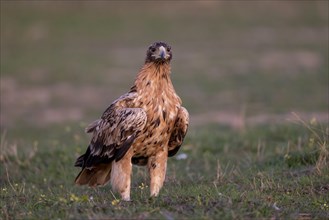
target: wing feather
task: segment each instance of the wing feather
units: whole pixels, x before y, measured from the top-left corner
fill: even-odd
[[[168,147],[169,151],[168,152],[168,156],[171,157],[175,155],[178,151],[180,148],[182,144],[188,129],[189,121],[189,116],[188,112],[184,107],[180,107],[177,117],[175,122],[174,129],[170,137],[169,144],[168,142]]]
[[[76,162],[75,166],[85,167],[90,168],[98,164],[110,162],[114,160],[118,161],[123,157],[130,147],[141,130],[142,132],[147,120],[147,116],[145,111],[141,108],[130,108],[126,106],[130,106],[135,94],[127,93],[116,100],[106,109],[101,118],[93,122],[85,128],[87,133],[92,133],[91,141],[85,154],[79,157]]]

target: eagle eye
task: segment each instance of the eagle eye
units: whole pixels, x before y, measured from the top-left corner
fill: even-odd
[[[157,50],[153,47],[149,49],[151,50],[150,51],[153,53]]]

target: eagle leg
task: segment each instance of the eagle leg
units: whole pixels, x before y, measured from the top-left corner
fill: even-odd
[[[126,201],[130,201],[130,197],[131,179],[132,166],[131,159],[131,155],[132,154],[128,153],[121,160],[112,162],[112,169],[111,176],[110,180],[111,180],[112,189],[117,192],[120,193],[122,200]]]
[[[163,149],[162,151],[158,152],[155,156],[151,156],[148,161],[148,168],[150,176],[150,196],[153,197],[158,196],[159,192],[163,185],[165,178],[166,171],[167,165],[168,152],[167,149]]]

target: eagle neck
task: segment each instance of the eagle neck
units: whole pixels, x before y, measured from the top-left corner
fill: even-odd
[[[135,81],[135,86],[137,87],[137,91],[146,90],[150,92],[153,90],[165,89],[166,90],[174,90],[170,77],[171,69],[169,63],[160,64],[150,63],[146,63],[142,68],[137,77]],[[152,94],[148,94],[146,95],[150,95]]]

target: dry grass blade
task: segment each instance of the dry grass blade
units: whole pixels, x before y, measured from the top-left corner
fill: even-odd
[[[327,127],[325,128],[320,125],[318,125],[316,118],[312,118],[309,123],[307,122],[300,117],[297,113],[293,112],[292,114],[293,114],[295,118],[295,122],[300,125],[301,125],[309,131],[313,136],[310,140],[311,143],[314,143],[315,147],[319,154],[315,167],[318,174],[321,175],[324,168],[327,167],[328,162],[329,158],[329,150],[328,142],[329,132],[329,128]]]

